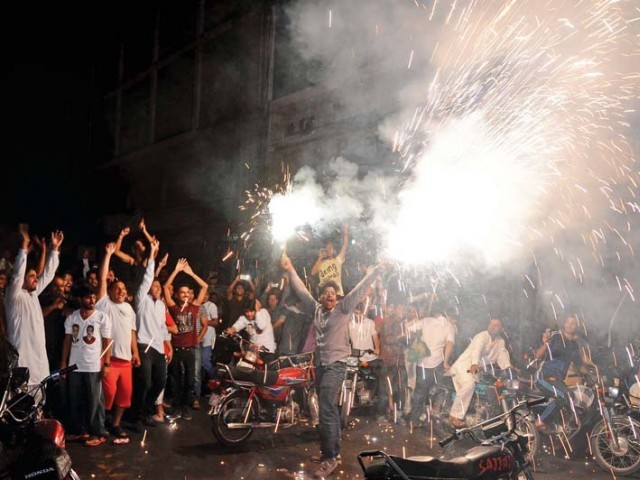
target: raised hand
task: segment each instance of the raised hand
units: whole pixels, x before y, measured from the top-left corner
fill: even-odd
[[[143,217],[140,221],[139,226],[140,230],[144,231],[142,232],[146,231],[146,224],[144,219]]]
[[[175,271],[178,272],[183,271],[185,270],[185,266],[188,266],[188,262],[187,262],[186,258],[179,258],[176,264]]]
[[[126,227],[122,229],[119,235],[121,239],[122,238],[126,236],[130,233],[130,228],[128,227]]]
[[[185,265],[183,269],[183,272],[189,275],[193,275],[194,273],[191,267],[185,259]]]
[[[281,263],[281,267],[286,271],[290,271],[293,270],[293,266],[291,261],[289,257],[288,257],[286,253],[283,253],[280,263]]]
[[[116,250],[116,243],[114,242],[110,242],[105,245],[105,253],[108,255],[113,255]]]
[[[51,233],[51,241],[52,249],[58,251],[64,239],[64,234],[62,231],[58,230]]]
[[[46,244],[43,239],[42,239],[37,235],[35,235],[33,241],[36,246],[41,249],[46,249]]]
[[[158,265],[160,269],[164,268],[166,265],[168,261],[169,254],[167,252],[162,258],[160,261]]]
[[[160,243],[158,240],[154,239],[150,244],[150,255],[153,260],[158,254]]]
[[[18,231],[22,238],[22,246],[23,250],[28,248],[31,241],[30,239],[29,230],[29,225],[27,224],[19,224],[19,226]]]

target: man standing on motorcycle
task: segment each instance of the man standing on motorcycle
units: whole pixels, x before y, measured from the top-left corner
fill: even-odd
[[[327,282],[321,286],[320,302],[317,302],[309,292],[295,270],[288,256],[284,254],[281,260],[281,266],[288,273],[291,286],[302,302],[303,310],[313,314],[313,329],[316,345],[315,355],[316,375],[319,396],[321,449],[320,465],[313,478],[323,478],[329,476],[339,465],[341,423],[339,410],[336,400],[346,374],[346,360],[351,354],[351,346],[349,340],[349,323],[353,312],[357,304],[378,273],[380,268],[370,268],[365,276],[352,291],[341,300],[338,300],[339,287],[332,281]]]
[[[418,359],[416,367],[416,385],[412,396],[411,417],[412,427],[421,427],[420,417],[424,411],[427,395],[437,380],[436,375],[445,372],[449,372],[451,368],[450,361],[454,345],[456,331],[445,308],[440,307],[435,310],[439,312],[435,317],[429,317],[413,321],[408,324],[409,331],[418,333],[419,337],[427,346],[426,355]]]
[[[547,407],[540,416],[536,426],[545,433],[549,433],[552,429],[548,424],[555,421],[558,415],[558,406],[565,406],[570,395],[564,380],[572,362],[583,373],[589,372],[584,364],[577,336],[578,321],[575,314],[570,313],[566,316],[562,331],[550,333],[545,331],[542,336],[542,343],[536,352],[536,358],[540,359],[547,358],[541,368],[536,384],[551,399]]]
[[[496,362],[502,370],[511,367],[510,355],[502,335],[503,329],[503,321],[495,318],[490,320],[487,330],[481,332],[475,335],[469,345],[452,366],[451,372],[456,393],[456,398],[450,413],[450,423],[456,428],[462,428],[466,426],[464,419],[474,393],[476,379],[475,375],[483,368]]]

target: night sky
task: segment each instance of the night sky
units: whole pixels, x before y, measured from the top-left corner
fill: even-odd
[[[92,239],[100,235],[100,217],[105,213],[123,209],[123,188],[114,172],[96,171],[92,157],[99,148],[91,122],[92,112],[99,111],[101,98],[106,90],[97,74],[107,32],[113,24],[109,17],[115,10],[114,4],[102,4],[113,11],[100,10],[96,2],[44,2],[40,3],[10,2],[6,8],[4,27],[1,31],[4,54],[1,91],[3,96],[5,163],[8,167],[0,199],[6,205],[0,223],[11,226],[21,221],[32,224],[35,230],[46,231],[53,228],[62,228],[80,239]]]

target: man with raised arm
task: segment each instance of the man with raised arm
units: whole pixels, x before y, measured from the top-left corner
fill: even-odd
[[[346,259],[346,252],[348,247],[349,237],[349,228],[346,223],[342,228],[343,239],[340,252],[336,255],[334,242],[331,240],[326,241],[323,248],[319,250],[319,255],[311,270],[311,275],[318,275],[320,286],[329,281],[335,282],[338,286],[337,295],[344,296],[342,284],[342,266]]]
[[[313,298],[296,272],[290,260],[285,253],[280,263],[289,276],[291,287],[299,297],[303,306],[303,310],[313,315],[313,329],[316,345],[315,355],[316,373],[316,381],[318,386],[320,415],[321,454],[319,458],[320,466],[314,474],[314,478],[323,478],[331,474],[337,467],[340,461],[340,414],[336,400],[346,374],[346,361],[352,352],[349,337],[349,324],[353,311],[369,286],[374,280],[379,271],[378,267],[368,269],[367,274],[349,294],[339,301],[337,297],[339,289],[335,282],[329,281],[320,286],[321,295],[319,303]]]
[[[55,272],[59,265],[59,250],[64,238],[63,231],[56,231],[51,234],[51,251],[48,256],[44,271],[40,279],[35,268],[27,267],[27,256],[30,240],[27,224],[20,224],[19,231],[22,238],[21,247],[15,259],[11,280],[6,290],[5,299],[7,330],[7,335],[10,342],[19,352],[19,366],[28,367],[30,372],[29,385],[36,385],[49,375],[49,369],[45,337],[44,320],[38,297],[54,277]]]
[[[200,306],[205,300],[208,289],[208,285],[204,280],[194,273],[185,258],[180,258],[164,286],[164,293],[165,301],[170,313],[178,327],[178,333],[173,335],[172,342],[174,349],[173,360],[169,366],[169,373],[171,377],[174,408],[174,413],[179,415],[185,420],[191,420],[192,416],[189,411],[189,407],[193,402],[195,375],[195,350],[206,333],[208,326],[208,322],[206,318],[200,315]],[[179,285],[176,291],[176,295],[180,304],[176,304],[171,294],[174,280],[180,271],[191,277],[201,286],[197,299],[189,303],[189,287],[186,283]],[[196,326],[197,321],[201,322],[202,328],[199,333]],[[184,375],[181,374],[184,368]]]
[[[167,369],[164,352],[164,340],[167,335],[166,316],[166,308],[162,298],[162,286],[158,279],[154,277],[155,261],[159,251],[159,241],[154,239],[150,245],[150,253],[143,278],[134,299],[134,305],[137,316],[138,349],[142,367],[135,372],[137,381],[134,390],[134,418],[149,426],[156,426],[152,416],[154,412],[156,399],[163,390],[166,383]]]
[[[107,411],[113,411],[111,433],[116,437],[128,437],[120,425],[124,411],[131,406],[133,391],[133,367],[140,367],[140,360],[137,343],[136,324],[136,315],[131,305],[127,302],[128,294],[127,288],[124,282],[117,280],[108,285],[107,278],[110,261],[116,250],[116,244],[112,242],[105,245],[105,253],[99,272],[99,285],[95,309],[104,313],[112,320],[112,343],[110,362],[105,362],[106,366],[111,367],[108,375],[104,375],[102,379],[105,407]]]

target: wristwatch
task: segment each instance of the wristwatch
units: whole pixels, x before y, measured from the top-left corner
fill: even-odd
[[[105,361],[103,365],[103,366],[108,367],[110,367],[111,363],[109,361]]]

